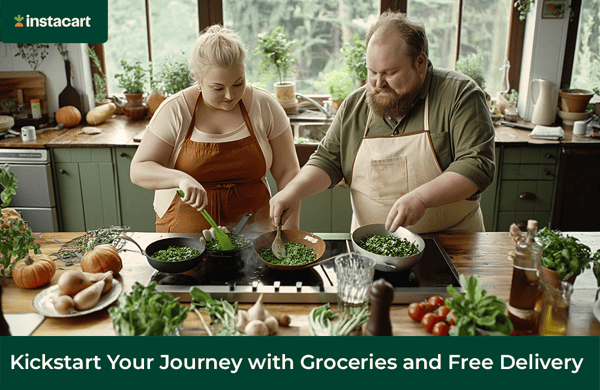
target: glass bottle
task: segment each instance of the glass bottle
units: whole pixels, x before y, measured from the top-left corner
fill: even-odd
[[[542,247],[535,239],[537,232],[537,221],[533,220],[529,220],[527,226],[527,236],[524,241],[517,243],[516,250],[509,253],[509,257],[513,262],[513,271],[509,301],[507,306],[508,310],[508,316],[513,324],[515,332],[527,334],[536,333],[538,328],[539,313],[536,309],[536,303],[538,300],[540,293],[539,285],[541,272],[541,258],[543,251]]]

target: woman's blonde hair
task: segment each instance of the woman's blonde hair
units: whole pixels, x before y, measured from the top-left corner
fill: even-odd
[[[229,68],[244,63],[246,52],[242,41],[233,31],[219,25],[214,25],[206,28],[196,40],[193,46],[189,63],[190,70],[198,83],[201,79],[207,69],[212,67]]]

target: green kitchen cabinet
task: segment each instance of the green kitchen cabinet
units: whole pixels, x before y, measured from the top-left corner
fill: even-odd
[[[108,226],[121,224],[119,204],[117,197],[117,185],[112,155],[110,148],[53,148],[54,172],[57,185],[57,194],[59,213],[59,222],[61,231],[88,231]]]
[[[496,167],[493,180],[490,186],[481,193],[480,205],[484,221],[484,226],[486,231],[494,231],[497,217],[496,205],[496,201],[498,186],[498,178],[499,166],[501,166],[501,148],[497,145],[495,148],[495,157]]]
[[[140,232],[155,232],[156,215],[153,207],[154,191],[145,189],[132,183],[130,179],[130,165],[137,148],[125,147],[118,147],[114,149],[114,160],[116,163],[116,167],[118,186],[118,197],[120,206],[122,226],[129,226],[131,231]]]

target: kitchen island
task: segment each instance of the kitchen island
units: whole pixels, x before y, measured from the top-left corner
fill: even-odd
[[[458,272],[466,276],[478,275],[488,295],[494,295],[506,301],[508,300],[512,275],[512,264],[507,255],[510,250],[514,249],[514,243],[508,234],[503,232],[492,233],[445,233],[437,234],[437,238],[455,266]],[[591,271],[587,270],[584,274],[578,277],[575,283],[575,291],[572,297],[567,336],[600,335],[600,324],[594,315],[593,308],[596,292],[596,281]],[[32,334],[36,336],[110,336],[115,335],[107,308],[97,312],[78,317],[66,318],[46,318]],[[18,314],[35,312],[32,302],[42,290],[56,284],[61,274],[67,269],[79,269],[79,265],[65,266],[62,262],[57,260],[58,269],[49,285],[36,289],[29,290],[18,288],[11,279],[2,279],[3,286],[2,307],[5,314]],[[131,292],[131,286],[137,282],[146,285],[154,271],[145,258],[133,244],[128,243],[121,253],[124,267],[117,278],[124,287],[123,293]],[[288,314],[292,319],[290,328],[280,327],[279,335],[308,335],[308,315],[311,309],[320,305],[289,302],[284,304],[266,304],[267,310],[272,314]],[[422,329],[420,323],[412,321],[407,314],[407,305],[393,305],[391,309],[391,318],[394,336],[424,336],[429,334]],[[33,233],[43,253],[51,255],[57,252],[64,243],[83,235],[77,232],[61,233]],[[206,335],[201,320],[191,311],[184,323],[183,336]],[[568,234],[578,238],[594,252],[600,248],[600,233],[580,232],[569,232]],[[143,248],[162,236],[158,233],[129,233]],[[244,302],[239,308],[246,309],[252,305]],[[208,316],[203,312],[205,321],[208,321]]]

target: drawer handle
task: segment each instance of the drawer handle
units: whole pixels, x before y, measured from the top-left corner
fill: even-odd
[[[525,200],[531,200],[536,199],[536,195],[530,192],[524,192],[519,195],[519,198]]]
[[[548,153],[546,156],[547,159],[554,159],[554,156],[552,154]]]
[[[122,152],[120,153],[120,157],[125,157],[128,155],[126,153]]]
[[[544,174],[547,176],[552,176],[552,172],[551,172],[548,170],[544,170]]]
[[[61,174],[66,174],[67,173],[64,169],[60,169],[59,172]]]

